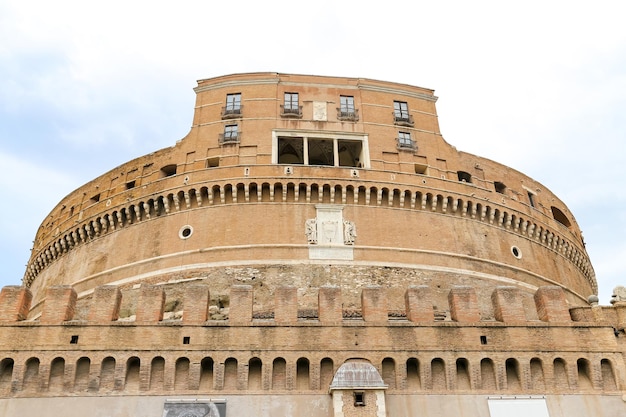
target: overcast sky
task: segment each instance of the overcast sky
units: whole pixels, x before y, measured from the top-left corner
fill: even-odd
[[[502,162],[540,181],[566,203],[582,228],[600,288],[600,303],[608,305],[613,287],[626,284],[626,144],[626,1],[405,1],[383,2],[349,1],[140,1],[65,1],[0,0],[0,227],[0,286],[20,284],[37,227],[60,200],[80,185],[130,159],[173,145],[188,132],[192,121],[196,80],[234,73],[259,71],[372,78],[435,89],[440,125],[444,138],[458,149]]]

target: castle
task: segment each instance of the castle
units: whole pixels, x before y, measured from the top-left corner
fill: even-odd
[[[125,163],[78,188],[56,205],[40,226],[21,286],[6,286],[0,293],[0,415],[181,417],[276,416],[364,417],[459,416],[614,417],[626,415],[626,298],[617,293],[613,306],[598,306],[596,278],[574,216],[555,194],[531,178],[502,164],[457,150],[443,139],[439,129],[433,90],[371,79],[248,72],[198,81],[193,125],[188,135],[174,145]]]

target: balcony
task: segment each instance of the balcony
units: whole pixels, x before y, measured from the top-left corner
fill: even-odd
[[[236,107],[222,107],[221,118],[224,119],[230,119],[237,118],[241,117],[242,113],[242,110],[243,106],[240,106]]]
[[[413,127],[414,123],[413,116],[409,114],[401,113],[394,113],[394,124],[400,126]]]
[[[240,142],[241,134],[241,132],[232,132],[230,133],[220,133],[219,136],[218,141],[220,145],[236,144]]]
[[[355,122],[359,120],[358,109],[353,109],[349,110],[338,108],[337,109],[337,116],[338,120],[343,121],[351,121]]]
[[[417,146],[415,142],[413,140],[409,139],[400,138],[396,138],[397,142],[397,149],[403,151],[408,151],[413,152],[417,150]]]
[[[281,105],[281,117],[290,118],[302,118],[302,106],[287,106]]]

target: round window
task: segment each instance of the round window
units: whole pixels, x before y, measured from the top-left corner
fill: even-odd
[[[522,254],[521,250],[517,247],[516,246],[512,246],[511,249],[511,251],[514,257],[518,259],[520,259],[522,258]]]
[[[184,239],[190,238],[193,233],[193,229],[191,226],[187,225],[184,225],[179,231],[179,238]]]

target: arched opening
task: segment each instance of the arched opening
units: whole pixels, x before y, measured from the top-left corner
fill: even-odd
[[[129,392],[139,391],[140,375],[140,359],[137,357],[132,357],[127,360],[126,367],[125,390]]]
[[[296,366],[296,388],[299,390],[310,390],[310,377],[309,375],[310,371],[310,367],[309,360],[305,358],[298,358]]]
[[[569,385],[565,361],[561,358],[556,358],[553,363],[554,370],[554,374],[555,388],[559,390],[565,390],[569,389]]]
[[[415,358],[409,358],[406,363],[407,385],[408,390],[419,390],[421,387],[420,374],[419,365],[419,361]]]
[[[235,390],[237,387],[237,373],[238,363],[235,358],[228,358],[224,363],[224,390]]]
[[[202,359],[200,366],[201,366],[200,377],[200,390],[205,392],[208,391],[213,390],[213,383],[214,363],[213,359],[209,357],[206,357]]]
[[[492,360],[488,358],[483,358],[480,363],[481,379],[481,385],[483,390],[493,391],[497,389],[495,373],[495,368]]]
[[[326,390],[331,384],[334,373],[334,365],[332,359],[328,358],[321,359],[320,368],[320,382],[322,390]]]
[[[79,392],[88,390],[89,385],[90,363],[90,359],[87,357],[82,357],[78,359],[76,365],[76,369],[74,381],[74,391]]]
[[[578,382],[578,387],[581,389],[593,389],[592,383],[591,372],[589,361],[582,358],[577,360]]]
[[[616,390],[617,388],[615,377],[612,365],[610,361],[606,359],[601,359],[601,369],[603,385],[604,390],[610,391],[611,390]]]
[[[175,366],[175,376],[174,383],[176,391],[184,391],[188,390],[189,384],[189,374],[190,362],[188,358],[182,357],[177,360]]]
[[[396,376],[395,363],[394,359],[390,358],[385,358],[382,362],[382,376],[383,380],[387,386],[391,389],[396,388]]]
[[[0,392],[7,391],[10,389],[13,374],[14,364],[14,360],[10,358],[4,358],[0,363]]]
[[[251,358],[248,365],[248,390],[262,390],[262,363],[261,359],[257,358]]]
[[[440,358],[436,358],[431,361],[431,368],[432,386],[433,390],[445,390],[447,387],[447,380],[444,360]]]
[[[471,388],[469,365],[467,359],[463,358],[459,358],[456,362],[456,379],[457,377],[456,385],[457,390],[470,390]]]
[[[38,390],[39,386],[39,371],[40,363],[38,358],[29,358],[26,363],[24,376],[23,389],[25,391],[34,391]]]
[[[64,387],[65,359],[58,357],[52,361],[50,369],[49,384],[49,392],[59,392],[63,391]]]
[[[100,381],[99,390],[104,391],[113,390],[114,386],[114,381],[116,362],[113,357],[107,357],[101,362],[100,375]]]
[[[154,391],[155,390],[162,390],[164,386],[164,376],[165,362],[164,358],[159,356],[154,358],[151,363],[150,382],[149,389]]]
[[[458,180],[461,182],[472,183],[471,174],[467,172],[463,171],[459,171],[457,172]]]
[[[538,358],[533,358],[530,362],[531,379],[532,389],[541,391],[545,390],[545,380],[542,361]]]
[[[286,389],[286,363],[285,359],[281,358],[277,358],[273,361],[272,372],[272,390],[282,390]]]
[[[507,359],[505,364],[506,370],[507,386],[508,390],[520,391],[521,387],[520,372],[518,360],[511,358]]]

